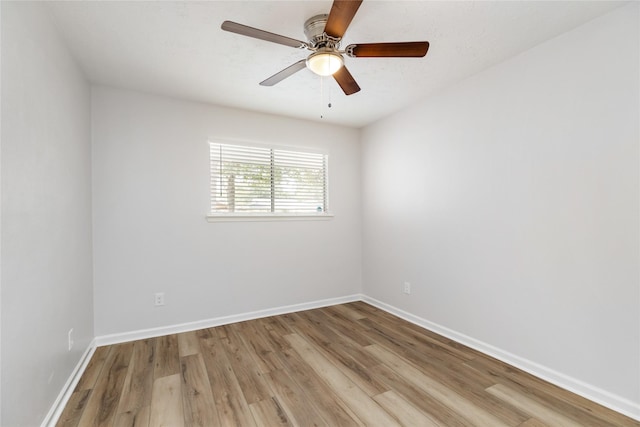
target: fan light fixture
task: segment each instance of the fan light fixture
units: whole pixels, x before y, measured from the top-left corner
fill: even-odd
[[[306,63],[307,67],[316,74],[320,76],[328,76],[332,75],[340,69],[344,65],[344,61],[342,55],[328,48],[322,48],[307,57]]]
[[[360,91],[360,87],[344,64],[344,55],[353,58],[386,58],[390,57],[405,58],[416,58],[425,56],[429,47],[429,41],[371,43],[355,44],[347,45],[344,49],[340,48],[345,33],[361,4],[364,0],[333,0],[330,12],[326,14],[318,14],[306,20],[303,27],[306,41],[300,40],[230,21],[224,21],[221,26],[222,30],[257,39],[298,49],[305,49],[312,52],[306,59],[302,58],[259,83],[263,86],[273,86],[303,69],[307,68],[317,75],[324,76],[332,76],[345,95],[351,95]]]

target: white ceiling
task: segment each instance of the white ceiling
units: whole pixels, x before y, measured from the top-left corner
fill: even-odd
[[[307,18],[330,10],[332,1],[112,1],[48,2],[53,18],[67,43],[91,82],[226,106],[359,127],[388,115],[442,88],[515,55],[621,5],[617,2],[595,1],[364,1],[344,37],[342,46],[352,43],[429,40],[430,48],[426,58],[346,58],[346,64],[362,89],[359,93],[346,97],[331,77],[322,79],[305,69],[273,87],[261,87],[259,82],[307,55],[305,51],[225,32],[219,28],[223,20],[230,20],[305,41],[302,25]]]

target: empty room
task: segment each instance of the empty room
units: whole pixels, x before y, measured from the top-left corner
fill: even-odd
[[[632,1],[1,1],[0,6],[0,423],[1,427],[64,426],[524,426],[640,426],[640,3]]]

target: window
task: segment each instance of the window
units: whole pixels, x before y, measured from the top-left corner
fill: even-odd
[[[211,217],[256,216],[327,216],[327,154],[294,151],[265,147],[240,145],[210,142],[211,204]]]

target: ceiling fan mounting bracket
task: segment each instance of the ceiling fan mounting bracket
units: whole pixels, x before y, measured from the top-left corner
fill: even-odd
[[[307,39],[311,41],[314,37],[318,36],[324,33],[324,29],[328,18],[328,14],[320,14],[311,17],[305,21],[304,26],[304,33]]]
[[[310,50],[317,50],[323,48],[327,48],[333,50],[338,50],[342,38],[329,36],[324,30],[328,19],[329,14],[318,14],[306,20],[304,26],[304,33],[307,38]]]

